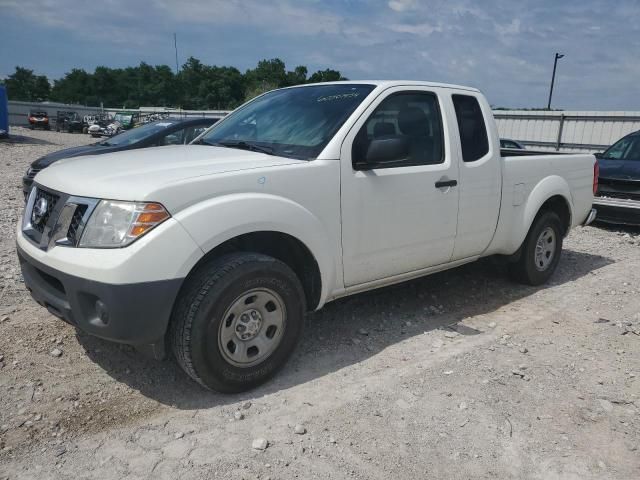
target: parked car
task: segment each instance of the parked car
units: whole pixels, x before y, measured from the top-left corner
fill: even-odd
[[[618,224],[640,225],[640,130],[626,136],[611,146],[603,153],[596,155],[599,167],[599,185],[593,205],[597,208],[599,221]]]
[[[236,110],[188,145],[113,153],[100,158],[70,158],[37,174],[16,239],[24,283],[35,299],[54,314],[92,335],[137,346],[162,359],[167,345],[185,372],[204,387],[230,393],[245,390],[266,381],[287,361],[302,333],[305,313],[338,298],[448,269],[491,255],[508,256],[513,279],[535,286],[548,280],[559,264],[564,236],[573,227],[593,221],[594,155],[502,155],[490,105],[477,89],[422,82],[371,81],[327,83],[286,88],[263,94]]]
[[[98,143],[69,148],[50,153],[33,161],[22,179],[23,191],[26,200],[36,174],[56,161],[66,158],[91,155],[100,155],[113,152],[157,146],[184,144],[188,143],[218,120],[214,118],[197,118],[188,120],[174,119],[169,119],[158,122],[150,123],[130,131],[125,132]]]
[[[77,132],[81,133],[83,129],[83,120],[77,112],[73,111],[58,111],[56,118],[56,132],[65,132],[70,133]]]
[[[500,139],[500,144],[501,148],[506,149],[515,149],[524,150],[527,148],[526,147],[517,141],[510,139]]]
[[[0,85],[0,138],[8,137],[9,133],[8,110],[8,100],[6,92],[6,88],[4,85]]]
[[[49,118],[47,112],[42,110],[33,110],[29,112],[28,120],[30,129],[41,128],[46,130],[50,130]]]

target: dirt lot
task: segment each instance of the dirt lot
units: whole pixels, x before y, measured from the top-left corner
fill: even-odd
[[[229,479],[350,478],[373,479],[425,478],[640,479],[640,285],[640,231],[593,227],[577,229],[566,239],[563,257],[552,283],[544,288],[523,287],[508,282],[502,264],[489,260],[413,282],[341,300],[310,316],[304,341],[288,365],[272,382],[248,394],[228,396],[209,393],[187,379],[171,361],[155,362],[128,348],[85,336],[38,307],[24,290],[15,253],[15,227],[23,203],[19,180],[30,161],[47,152],[91,141],[85,136],[14,129],[14,142],[0,144],[0,405],[0,478],[219,478]],[[269,442],[265,450],[252,449],[252,442],[261,437]]]

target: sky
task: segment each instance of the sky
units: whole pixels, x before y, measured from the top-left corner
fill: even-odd
[[[556,108],[586,110],[640,110],[640,0],[181,0],[0,0],[0,77],[12,73],[17,64],[54,79],[76,67],[92,71],[96,66],[123,67],[145,63],[175,65],[173,33],[177,34],[180,64],[192,55],[207,64],[235,66],[242,71],[255,66],[260,59],[281,58],[291,70],[298,65],[307,65],[309,72],[327,68],[337,69],[349,79],[395,79],[435,81],[480,87],[494,107],[546,107],[555,52],[566,55],[559,61],[553,103]]]

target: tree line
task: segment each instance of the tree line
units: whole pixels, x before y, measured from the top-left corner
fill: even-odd
[[[37,102],[50,101],[74,104],[123,108],[137,108],[141,106],[155,106],[178,107],[185,109],[233,109],[245,101],[271,89],[308,83],[344,80],[340,72],[332,69],[319,70],[309,76],[307,66],[298,66],[289,72],[281,59],[261,60],[256,67],[243,73],[234,67],[206,65],[190,56],[177,74],[167,65],[152,66],[144,62],[135,67],[115,68],[100,66],[92,73],[76,68],[50,83],[46,76],[34,74],[33,70],[17,66],[13,74],[0,81],[6,86],[8,99]]]

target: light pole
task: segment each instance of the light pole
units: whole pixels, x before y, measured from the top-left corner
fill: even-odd
[[[548,102],[548,106],[547,109],[550,110],[551,108],[551,102],[553,93],[555,77],[556,73],[557,64],[558,60],[564,57],[564,54],[555,53],[554,64],[551,83]]]
[[[176,74],[177,76],[179,72],[178,59],[177,40],[177,36],[175,32],[174,35],[174,42],[175,56],[176,70]]]

